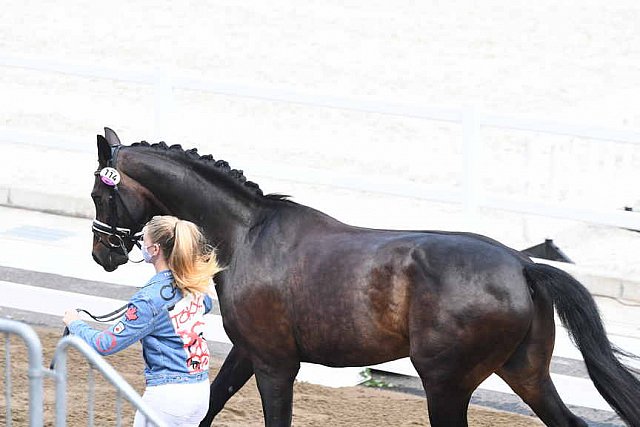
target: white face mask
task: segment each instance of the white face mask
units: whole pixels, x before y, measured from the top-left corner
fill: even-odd
[[[155,246],[153,245],[146,246],[143,244],[141,248],[141,253],[142,251],[143,258],[146,263],[152,263],[152,259],[153,257],[148,251],[148,247]]]

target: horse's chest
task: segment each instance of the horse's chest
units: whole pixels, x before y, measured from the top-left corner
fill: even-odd
[[[225,283],[224,291],[219,294],[219,300],[224,323],[239,330],[249,328],[253,330],[282,329],[289,324],[290,311],[286,296],[286,290],[274,282],[248,274],[244,274],[239,277],[228,277]]]

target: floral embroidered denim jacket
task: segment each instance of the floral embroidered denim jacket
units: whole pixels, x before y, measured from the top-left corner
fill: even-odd
[[[172,271],[166,270],[156,274],[129,301],[127,311],[113,326],[103,331],[95,330],[82,320],[76,320],[69,324],[70,332],[80,337],[102,355],[107,355],[115,353],[138,341],[142,342],[146,382],[147,386],[152,386],[173,383],[192,383],[208,380],[209,351],[203,335],[204,327],[204,315],[212,309],[212,299],[207,295],[184,294],[174,286]]]

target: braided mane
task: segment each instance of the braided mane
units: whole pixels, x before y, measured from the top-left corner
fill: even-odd
[[[215,160],[211,154],[200,155],[195,148],[184,150],[180,144],[176,144],[169,146],[163,141],[151,144],[145,141],[142,141],[131,144],[132,148],[137,146],[148,147],[153,149],[169,151],[183,154],[187,158],[203,162],[214,168],[218,171],[233,179],[257,195],[272,200],[285,201],[289,201],[287,195],[275,194],[270,194],[264,195],[258,184],[248,180],[244,175],[243,170],[232,169],[227,161],[221,160]]]

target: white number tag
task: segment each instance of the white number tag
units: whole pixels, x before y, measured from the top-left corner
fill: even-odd
[[[114,168],[108,167],[104,167],[100,172],[100,176],[103,183],[109,186],[116,186],[121,180],[119,172]]]

